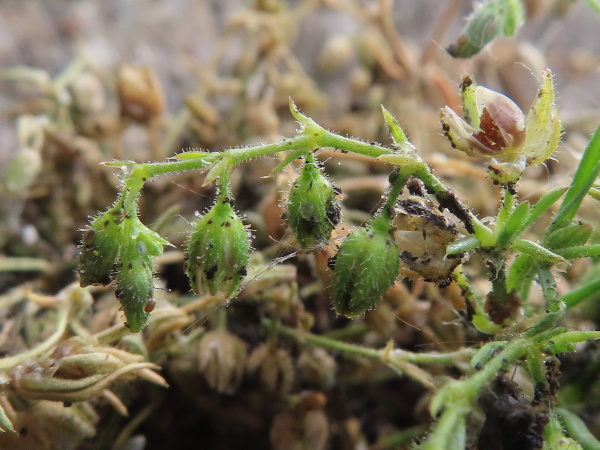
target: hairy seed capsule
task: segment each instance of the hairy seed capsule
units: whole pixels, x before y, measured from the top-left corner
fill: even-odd
[[[80,285],[83,287],[91,285],[106,285],[110,283],[113,277],[113,268],[116,262],[118,256],[122,230],[122,214],[120,210],[116,209],[111,209],[93,220],[89,228],[85,232],[80,247],[81,251],[79,257],[78,271],[80,278]]]
[[[312,158],[306,161],[299,176],[292,186],[289,195],[289,200],[284,218],[301,246],[305,248],[315,245],[330,238],[332,231],[340,219],[340,207],[336,200],[336,190],[316,166]]]
[[[220,199],[196,224],[188,245],[188,259],[186,265],[186,271],[190,279],[192,288],[195,293],[202,293],[208,290],[213,296],[220,292],[229,298],[236,296],[243,278],[246,274],[246,267],[249,257],[250,245],[247,231],[228,199]]]
[[[126,326],[133,332],[140,332],[145,326],[149,316],[146,305],[153,300],[154,292],[154,285],[152,265],[152,255],[147,252],[146,246],[139,237],[122,249],[116,278],[117,280],[117,289],[116,294],[122,306],[126,319]]]
[[[336,313],[350,317],[358,316],[374,306],[382,296],[393,284],[398,272],[400,258],[399,251],[390,233],[392,229],[391,222],[386,213],[378,217],[368,226],[354,231],[344,240],[335,262],[335,268],[333,284],[333,301]]]

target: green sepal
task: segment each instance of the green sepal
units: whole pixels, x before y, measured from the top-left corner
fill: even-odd
[[[134,222],[132,225],[132,230],[130,235],[131,239],[136,239],[138,243],[138,250],[140,254],[147,254],[153,257],[161,256],[163,253],[163,247],[166,245],[171,245],[168,241],[163,238],[157,233],[148,228],[136,218],[133,218]]]
[[[188,244],[186,271],[190,279],[191,287],[195,293],[200,294],[207,291],[214,295],[221,292],[228,298],[234,297],[239,290],[242,281],[247,272],[246,267],[249,259],[250,245],[248,233],[242,221],[237,215],[229,200],[224,198],[219,198],[214,206],[203,216],[196,223]]]
[[[400,262],[400,253],[394,240],[390,233],[392,229],[390,219],[383,214],[372,221],[369,226],[355,230],[344,241],[337,255],[334,274],[332,299],[336,313],[350,317],[355,317],[374,307],[384,294],[393,284],[397,276]]]
[[[309,154],[299,176],[293,184],[289,194],[289,199],[284,218],[300,245],[304,248],[312,246],[329,239],[332,231],[339,222],[340,218],[340,208],[336,198],[336,190],[315,164],[314,159]]]
[[[95,218],[85,232],[80,247],[81,251],[79,255],[78,270],[81,287],[92,285],[107,285],[113,280],[113,269],[118,257],[120,244],[122,237],[122,228],[123,213],[121,208],[111,208],[106,212]]]
[[[117,283],[116,295],[120,302],[126,318],[126,326],[134,333],[141,331],[146,325],[149,315],[146,311],[146,306],[154,297],[153,261],[152,256],[146,249],[142,234],[137,239],[133,238],[122,248],[116,277]]]

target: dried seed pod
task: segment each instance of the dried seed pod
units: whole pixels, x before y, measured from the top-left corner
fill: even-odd
[[[339,192],[320,171],[311,155],[309,155],[299,176],[293,184],[289,194],[289,199],[284,218],[300,244],[304,248],[312,246],[330,238],[332,231],[340,220],[340,207],[335,197]]]
[[[297,360],[298,372],[299,377],[303,384],[316,388],[323,389],[327,389],[331,387],[335,384],[335,375],[337,367],[335,359],[324,349],[316,347],[310,347],[303,350]]]
[[[119,68],[117,76],[117,86],[122,115],[130,118],[139,123],[146,123],[161,114],[164,108],[165,101],[163,91],[157,78],[152,69],[145,67],[136,67],[128,65],[124,65]]]
[[[242,221],[237,215],[233,207],[228,199],[218,199],[215,205],[203,216],[199,219],[190,237],[187,256],[186,271],[190,279],[192,288],[195,293],[200,293],[208,291],[214,296],[219,292],[229,298],[235,296],[246,273],[246,267],[249,258],[250,246],[248,233]]]
[[[336,313],[351,317],[357,316],[372,308],[393,284],[398,272],[400,257],[399,250],[391,235],[392,225],[388,213],[384,213],[373,220],[369,226],[355,230],[344,241],[335,261],[335,269],[333,283],[333,301]]]
[[[260,381],[269,392],[285,395],[291,390],[295,377],[295,370],[292,358],[286,350],[282,349],[271,349],[268,344],[263,344],[254,349],[248,358],[246,369],[251,374],[256,373]]]
[[[152,264],[152,254],[148,253],[148,248],[141,237],[139,235],[138,238],[133,240],[121,250],[120,260],[116,277],[118,286],[116,293],[117,297],[120,301],[127,320],[125,325],[133,332],[138,332],[142,330],[146,324],[150,313],[146,311],[146,304],[153,299],[154,293],[154,284]]]
[[[446,256],[446,249],[449,244],[458,238],[459,234],[454,224],[449,219],[445,217],[433,203],[420,197],[413,196],[399,202],[393,224],[395,228],[393,235],[396,243],[401,252],[399,273],[404,276],[415,278],[421,278],[426,281],[443,282],[450,279],[452,272],[462,260],[462,255],[456,255]]]
[[[80,285],[83,287],[91,285],[106,285],[110,283],[113,278],[113,268],[117,260],[121,240],[122,226],[122,210],[113,208],[102,214],[93,220],[89,227],[85,232],[80,247],[81,251],[79,257],[78,271],[80,279]]]
[[[241,340],[227,331],[221,330],[206,332],[199,342],[199,362],[198,367],[210,387],[221,393],[232,394],[236,391],[242,380],[247,357],[246,344]]]
[[[326,398],[323,393],[312,391],[305,391],[290,400],[291,405],[285,410],[276,415],[271,426],[270,437],[271,447],[275,450],[303,449],[324,450],[327,446],[330,432],[327,416],[323,410],[326,404]]]

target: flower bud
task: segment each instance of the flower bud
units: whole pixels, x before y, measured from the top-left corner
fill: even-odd
[[[399,202],[393,222],[395,229],[393,233],[395,241],[401,252],[399,273],[404,276],[424,279],[425,281],[442,282],[450,279],[452,272],[461,261],[462,255],[456,255],[446,256],[446,247],[460,236],[454,224],[448,219],[430,202],[420,197],[413,196]]]
[[[312,246],[329,239],[332,231],[340,220],[340,207],[336,200],[336,196],[339,192],[320,171],[316,166],[313,157],[308,157],[299,176],[290,190],[288,203],[284,218],[294,234],[297,240],[303,248]]]
[[[236,391],[242,380],[247,357],[246,345],[243,341],[226,331],[220,330],[207,332],[201,339],[199,345],[199,369],[209,386],[221,393],[232,394]]]
[[[117,275],[117,288],[116,295],[120,302],[126,318],[126,326],[134,333],[141,331],[146,324],[150,313],[146,311],[146,304],[152,301],[154,294],[154,284],[152,264],[152,255],[148,251],[143,239],[139,237],[133,240],[121,250],[119,265]]]
[[[91,285],[106,285],[110,283],[113,277],[113,269],[118,256],[122,230],[122,211],[119,209],[110,209],[93,220],[89,227],[85,232],[80,247],[81,251],[79,257],[78,271],[80,279],[80,285],[83,287]]]
[[[249,258],[250,245],[247,230],[228,199],[218,199],[216,204],[203,216],[198,221],[191,235],[188,247],[186,270],[191,282],[191,287],[195,293],[201,293],[207,290],[214,296],[219,292],[230,298],[236,295],[243,279],[247,272],[246,268]]]
[[[336,313],[351,317],[357,316],[372,308],[393,284],[398,272],[400,257],[399,251],[391,235],[392,227],[388,213],[385,213],[374,219],[369,226],[354,231],[345,239],[335,260],[333,287],[333,301]]]

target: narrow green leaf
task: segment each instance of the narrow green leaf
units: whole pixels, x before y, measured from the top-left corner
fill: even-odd
[[[270,172],[269,176],[271,177],[282,171],[285,167],[294,161],[302,156],[307,153],[305,148],[300,149],[296,150],[287,154],[285,158]]]
[[[551,206],[568,190],[565,188],[560,188],[555,190],[554,190],[547,193],[539,199],[537,203],[532,207],[528,216],[525,220],[525,229],[531,225]]]
[[[530,207],[529,202],[525,201],[518,204],[511,215],[508,218],[504,226],[500,231],[497,240],[497,245],[501,247],[505,246],[520,234],[526,228],[525,221],[530,211]]]
[[[475,354],[472,358],[470,363],[471,367],[477,369],[485,364],[497,353],[498,349],[502,348],[508,343],[505,341],[492,341],[482,346]]]
[[[173,159],[179,160],[200,159],[201,159],[205,157],[210,153],[205,152],[191,151],[185,151],[174,156]]]
[[[563,227],[571,221],[577,212],[582,201],[597,178],[600,172],[600,127],[598,127],[585,150],[571,184],[555,217],[549,229],[550,232]]]
[[[495,233],[497,237],[499,233],[504,227],[514,210],[515,195],[510,193],[507,189],[504,193],[504,198],[501,206],[498,212],[495,222]]]
[[[569,247],[579,246],[585,244],[593,232],[593,228],[591,225],[580,222],[576,222],[554,231],[548,234],[544,239],[544,244],[547,248],[554,249],[559,249]]]
[[[535,259],[555,264],[560,264],[566,266],[567,262],[563,257],[534,242],[524,239],[518,239],[511,244],[511,248],[525,254],[530,256]]]
[[[522,299],[526,300],[528,297],[531,285],[534,279],[536,272],[536,265],[534,259],[524,253],[517,255],[517,256],[507,272],[507,292],[515,291]]]
[[[560,298],[566,305],[568,309],[584,301],[589,300],[595,300],[600,299],[600,277],[590,281],[569,292],[561,297]]]
[[[234,165],[234,159],[231,157],[224,157],[214,165],[207,174],[203,183],[203,186],[206,186],[218,178],[219,178],[225,174],[228,176],[232,169]]]
[[[573,437],[584,449],[600,449],[600,441],[598,441],[588,429],[586,425],[580,417],[565,408],[556,408],[555,412],[559,415],[559,419],[566,429],[569,435]]]
[[[299,121],[303,129],[312,126],[318,128],[322,128],[314,122],[314,120],[306,116],[300,112],[296,104],[295,104],[290,97],[289,102],[289,106],[291,113],[295,119]]]
[[[585,257],[595,257],[600,256],[600,244],[594,244],[592,245],[585,245],[569,247],[565,248],[555,249],[556,252],[565,258],[570,259],[580,258]]]
[[[447,256],[466,253],[467,252],[475,250],[481,246],[481,242],[474,236],[469,236],[462,238],[458,239],[452,242],[447,246],[446,253]]]
[[[101,162],[100,164],[105,166],[114,167],[129,167],[138,165],[138,163],[134,161],[130,160],[116,160],[114,161],[109,161]]]
[[[404,132],[399,124],[396,120],[383,105],[381,106],[385,122],[392,137],[396,145],[404,143],[409,141],[408,140]]]

